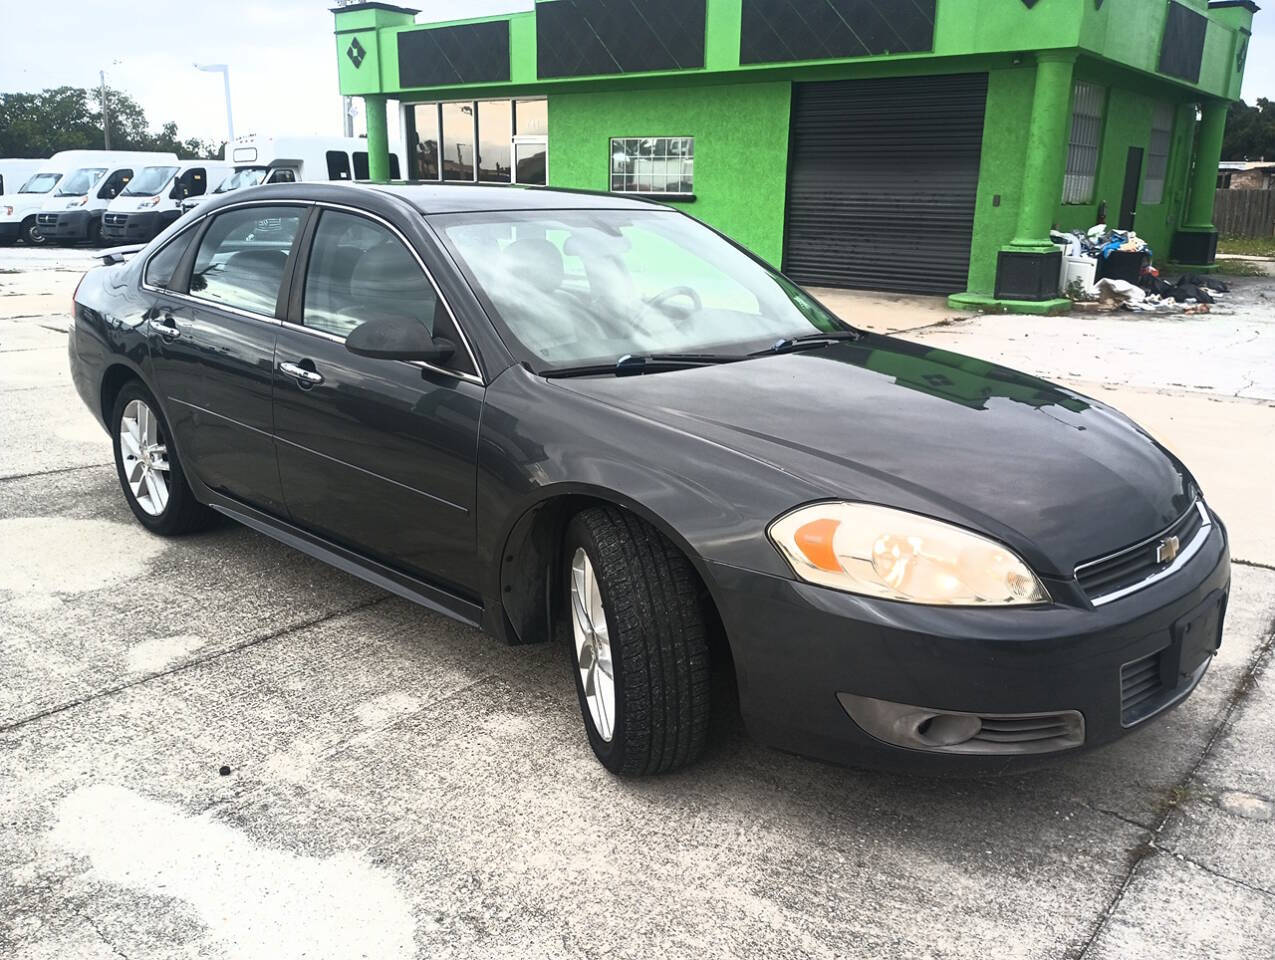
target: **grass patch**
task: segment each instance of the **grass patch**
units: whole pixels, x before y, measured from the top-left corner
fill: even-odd
[[[1219,252],[1229,255],[1262,257],[1275,258],[1275,236],[1263,238],[1259,237],[1246,237],[1224,236],[1219,238]]]

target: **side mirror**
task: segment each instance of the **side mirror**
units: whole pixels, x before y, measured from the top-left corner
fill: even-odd
[[[401,317],[385,317],[364,323],[349,334],[345,342],[347,350],[356,355],[375,359],[379,359],[441,363],[450,358],[455,352],[455,345],[447,339],[433,337],[423,324],[414,319]]]

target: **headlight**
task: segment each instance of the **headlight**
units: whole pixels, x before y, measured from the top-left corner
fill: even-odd
[[[904,511],[862,503],[832,502],[803,507],[776,520],[767,532],[800,579],[847,592],[919,604],[965,606],[1002,606],[1047,603],[1051,598],[1032,570],[1010,549],[990,539],[943,522]]]
[[[3,207],[4,216],[12,216],[14,208],[7,205]]]
[[[87,197],[81,197],[72,200],[67,203],[67,209],[71,209],[84,206],[87,202]]]
[[[141,208],[153,207],[158,205],[161,199],[159,196],[155,196],[138,202],[138,207]]]

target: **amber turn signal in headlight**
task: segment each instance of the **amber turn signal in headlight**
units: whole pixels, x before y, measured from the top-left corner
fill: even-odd
[[[1033,571],[1010,548],[973,532],[937,520],[900,510],[862,503],[832,502],[802,507],[773,522],[768,534],[800,579],[847,592],[918,604],[964,606],[1006,606],[1048,603],[1051,598]]]

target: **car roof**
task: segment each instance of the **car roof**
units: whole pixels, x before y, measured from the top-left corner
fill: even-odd
[[[669,209],[664,205],[648,199],[626,197],[600,192],[555,189],[502,184],[463,184],[416,182],[362,182],[302,181],[297,183],[264,185],[225,195],[246,199],[250,189],[252,197],[356,203],[355,194],[373,192],[388,195],[408,204],[424,215],[465,212],[585,209],[652,210]]]

